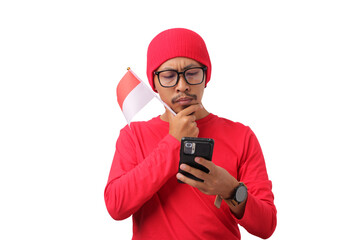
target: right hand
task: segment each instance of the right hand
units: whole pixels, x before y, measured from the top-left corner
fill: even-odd
[[[199,130],[195,121],[196,121],[195,112],[203,108],[201,104],[195,104],[186,108],[179,112],[178,112],[176,116],[171,115],[169,119],[169,134],[173,136],[179,141],[184,137],[198,137],[199,133]]]

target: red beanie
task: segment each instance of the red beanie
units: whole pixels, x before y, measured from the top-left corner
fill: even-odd
[[[207,67],[205,87],[210,80],[211,72],[211,63],[207,48],[205,43],[201,36],[194,32],[190,30],[182,28],[175,28],[166,30],[158,34],[150,43],[148,48],[147,57],[147,75],[151,88],[156,92],[154,85],[154,71],[162,64],[166,61],[173,58],[178,57],[185,57],[190,58],[199,62]]]

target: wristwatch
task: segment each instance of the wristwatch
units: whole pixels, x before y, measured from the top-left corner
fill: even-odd
[[[239,184],[240,185],[235,188],[232,198],[230,199],[232,203],[234,206],[238,205],[246,200],[248,195],[248,191],[246,185],[244,183],[240,182]]]

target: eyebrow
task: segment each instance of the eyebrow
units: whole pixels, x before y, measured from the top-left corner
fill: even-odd
[[[199,66],[196,64],[190,64],[181,69],[184,71],[190,68],[195,67],[201,67],[203,66]],[[169,67],[166,67],[160,71],[168,70],[172,70],[177,71],[176,69]]]

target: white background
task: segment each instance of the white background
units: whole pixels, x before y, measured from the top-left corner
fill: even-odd
[[[146,81],[146,52],[148,44],[157,33],[168,28],[181,27],[189,28],[199,33],[206,40],[213,67],[212,78],[205,92],[203,105],[214,114],[249,125],[257,135],[263,149],[278,211],[278,226],[271,239],[356,239],[358,231],[359,202],[360,118],[359,113],[360,47],[360,10],[358,1],[322,1],[316,0],[286,1],[84,1],[8,1],[0,2],[0,161],[0,218],[1,222],[0,239],[132,239],[131,219],[118,222],[111,219],[105,207],[103,194],[111,164],[119,131],[126,124],[116,100],[116,86],[129,65],[139,77]],[[162,113],[163,109],[159,103],[155,103],[150,115],[155,116]],[[241,228],[243,239],[258,239]]]

